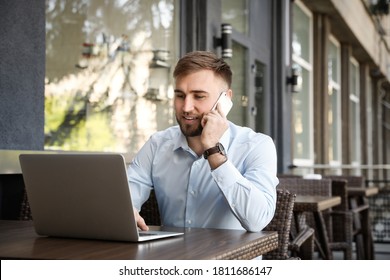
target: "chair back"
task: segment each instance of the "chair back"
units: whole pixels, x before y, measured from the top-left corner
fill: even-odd
[[[348,186],[347,180],[336,178],[338,179],[332,179],[332,195],[335,196],[340,196],[341,198],[341,204],[334,207],[333,208],[334,210],[347,211],[348,211],[349,207],[347,186]]]
[[[141,209],[140,214],[143,218],[145,221],[147,225],[161,225],[161,219],[160,217],[158,205],[154,190],[152,190],[148,199],[143,205]]]
[[[24,188],[22,200],[20,205],[19,220],[33,220],[30,206],[28,199],[26,190]]]
[[[268,260],[284,260],[289,258],[288,251],[290,236],[291,225],[293,216],[293,209],[296,196],[288,191],[284,190],[277,190],[277,197],[276,208],[274,216],[271,221],[264,230],[267,231],[278,231],[278,248],[263,255],[262,258]]]
[[[279,178],[279,184],[277,188],[287,190],[297,195],[318,196],[325,196],[330,197],[332,194],[332,179],[315,179],[293,178]],[[325,219],[326,226],[331,232],[331,222],[328,218],[330,211],[330,209],[322,211]],[[309,226],[315,228],[315,224],[313,215],[306,215],[305,217]]]
[[[351,259],[352,243],[352,220],[351,213],[348,213],[347,181],[340,177],[335,178],[325,177],[319,180],[315,179],[291,178],[279,178],[279,183],[278,188],[287,190],[298,195],[327,196],[341,196],[341,204],[330,209],[322,211],[327,230],[326,234],[329,238],[331,250],[337,251],[340,250],[344,251],[345,259]],[[310,227],[316,228],[314,220],[312,215],[306,215],[306,220]]]
[[[365,187],[365,178],[364,176],[354,175],[324,175],[323,178],[326,178],[334,180],[346,180],[349,187]]]
[[[315,179],[293,178],[285,178],[281,177],[283,178],[279,178],[279,182],[278,189],[284,189],[289,191],[298,195],[325,196],[331,196],[331,179],[323,179],[319,180]]]
[[[350,250],[352,251],[352,241],[353,237],[352,222],[352,214],[349,210],[349,205],[347,187],[347,180],[341,180],[337,178],[336,180],[332,180],[332,196],[340,196],[341,200],[341,204],[333,207],[333,212],[340,214],[338,216],[334,215],[332,219],[332,226],[333,230],[331,236],[331,241],[340,243],[340,247],[344,246],[344,248],[351,246]],[[351,259],[353,256],[346,256],[347,259]],[[348,251],[348,255],[353,253]],[[342,213],[346,213],[343,216]]]

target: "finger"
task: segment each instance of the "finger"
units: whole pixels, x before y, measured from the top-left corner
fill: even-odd
[[[222,106],[220,103],[217,105],[217,111],[223,118],[227,118],[226,117],[223,111]]]
[[[138,211],[139,210],[134,207],[133,208],[134,215],[138,228],[145,231],[149,230],[149,228],[146,224],[144,220],[140,215]]]
[[[201,120],[201,126],[204,127],[206,125],[207,121],[207,116],[205,115],[204,114]]]
[[[149,229],[149,228],[146,224],[143,218],[139,215],[138,215],[139,217],[137,221],[137,226],[143,231],[148,231]]]

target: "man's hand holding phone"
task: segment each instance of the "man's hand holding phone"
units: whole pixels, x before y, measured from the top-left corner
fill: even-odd
[[[218,143],[219,143],[222,136],[229,126],[228,121],[226,117],[232,107],[233,104],[231,100],[227,95],[226,91],[220,92],[220,94],[212,108],[210,112],[205,115],[202,120],[203,129],[201,137],[201,142],[205,151],[213,147]],[[221,165],[227,161],[226,155],[222,154],[222,156],[218,156],[206,157],[209,163],[212,170],[217,168]]]
[[[203,129],[201,137],[201,141],[205,149],[209,148],[216,144],[220,139],[228,127],[228,122],[226,116],[229,112],[232,107],[233,103],[227,95],[227,92],[223,91],[219,96],[217,100],[212,107],[210,112],[204,115],[202,119],[202,125]]]

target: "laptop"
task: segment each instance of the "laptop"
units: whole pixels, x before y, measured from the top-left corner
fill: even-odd
[[[20,154],[19,159],[36,232],[40,235],[60,237],[139,242],[182,235],[184,232],[148,231],[140,231],[136,224],[133,211],[133,207],[127,175],[127,169],[124,157],[120,154],[104,153],[62,153],[42,154]]]

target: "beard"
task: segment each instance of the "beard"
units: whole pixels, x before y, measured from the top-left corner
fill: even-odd
[[[191,125],[187,125],[183,124],[176,116],[177,123],[178,123],[181,130],[181,131],[185,137],[194,137],[199,136],[202,134],[203,128],[200,121],[197,126]]]

